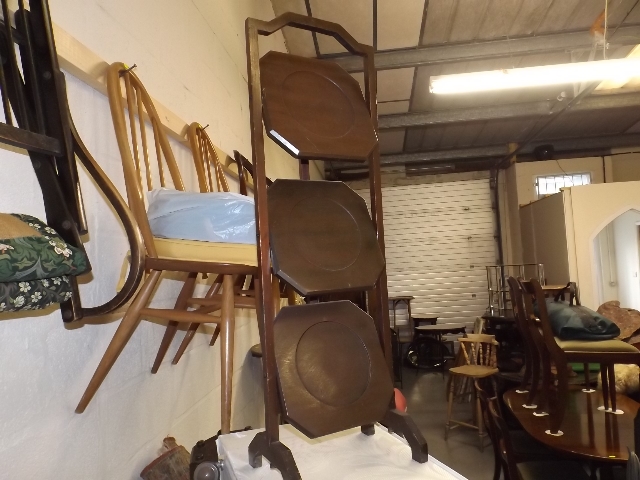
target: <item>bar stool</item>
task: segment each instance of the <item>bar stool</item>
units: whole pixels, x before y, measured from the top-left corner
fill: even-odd
[[[493,335],[479,334],[469,334],[468,336],[459,339],[460,347],[465,363],[464,365],[451,368],[449,372],[451,376],[459,376],[473,381],[478,379],[485,378],[498,373],[496,353],[496,348],[498,344]],[[450,429],[460,426],[471,428],[478,430],[481,452],[484,448],[483,441],[484,436],[481,403],[477,391],[475,391],[474,417],[475,423],[470,423],[459,420],[452,419],[452,410],[454,398],[466,395],[468,393],[455,394],[455,381],[449,381],[447,419],[445,430],[445,440],[447,440]]]

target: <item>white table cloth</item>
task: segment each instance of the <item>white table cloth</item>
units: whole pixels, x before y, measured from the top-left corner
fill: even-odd
[[[365,436],[358,428],[313,440],[309,439],[289,425],[282,425],[280,429],[280,440],[291,449],[303,480],[363,480],[388,479],[417,480],[465,480],[467,479],[429,455],[429,462],[420,464],[412,460],[410,448],[402,438],[388,433],[384,427],[376,426],[375,436]],[[282,480],[279,471],[270,469],[268,461],[264,460],[262,467],[255,469],[248,464],[248,445],[259,430],[223,435],[218,440],[218,450],[223,461],[223,480]]]

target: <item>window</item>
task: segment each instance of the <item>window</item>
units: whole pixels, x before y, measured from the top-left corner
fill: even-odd
[[[559,192],[561,188],[582,185],[586,185],[591,183],[591,177],[590,173],[576,173],[572,174],[551,175],[543,176],[537,176],[535,182],[536,193],[538,199]]]

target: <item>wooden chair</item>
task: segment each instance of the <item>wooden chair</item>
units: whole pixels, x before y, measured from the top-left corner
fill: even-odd
[[[465,364],[449,369],[450,377],[459,376],[474,380],[491,376],[498,372],[496,356],[496,348],[498,344],[493,335],[479,334],[471,334],[466,337],[459,339],[460,347]],[[450,429],[460,425],[478,430],[481,452],[483,448],[483,441],[484,435],[480,400],[476,390],[475,395],[474,411],[475,425],[463,421],[452,419],[452,411],[454,398],[461,396],[455,393],[455,381],[450,381],[449,386],[447,420],[445,430],[445,440],[447,439]]]
[[[44,0],[30,0],[18,2],[14,13],[10,10],[16,6],[5,0],[1,0],[4,21],[0,21],[0,54],[3,60],[0,70],[0,99],[4,115],[0,120],[0,143],[24,149],[29,157],[41,190],[48,225],[54,228],[66,243],[84,251],[81,235],[87,233],[88,227],[86,220],[76,162],[80,160],[100,191],[117,214],[125,230],[131,251],[131,267],[122,288],[103,304],[95,306],[83,306],[75,275],[70,277],[71,298],[60,305],[63,322],[71,322],[112,312],[129,301],[134,294],[141,280],[143,271],[142,236],[126,204],[115,187],[84,145],[74,125],[67,99],[65,77],[59,66],[48,1]]]
[[[544,291],[537,279],[521,282],[522,288],[527,294],[523,296],[527,320],[534,327],[530,329],[536,341],[541,359],[542,369],[542,392],[537,404],[538,414],[543,414],[548,405],[550,416],[550,428],[547,433],[553,435],[562,435],[560,428],[567,405],[568,395],[568,363],[599,363],[601,367],[604,405],[601,409],[609,413],[624,413],[617,409],[614,364],[640,364],[640,351],[628,343],[618,340],[587,341],[583,340],[561,340],[554,335],[548,316]],[[555,364],[556,382],[551,381],[552,372],[551,366]],[[534,311],[534,299],[538,309],[538,316]]]
[[[588,480],[589,476],[579,463],[571,461],[553,460],[526,460],[516,454],[512,440],[512,434],[498,407],[497,398],[489,399],[487,404],[488,410],[496,436],[499,440],[499,451],[505,470],[505,480],[512,480]]]
[[[537,332],[532,330],[537,325],[527,321],[522,291],[519,281],[513,277],[508,277],[507,282],[509,286],[510,296],[517,328],[523,341],[525,360],[525,371],[520,385],[517,389],[518,393],[528,394],[526,399],[523,405],[527,408],[538,408],[534,401],[538,391],[540,379],[540,366],[541,358],[539,352],[543,348],[543,340]]]
[[[114,63],[107,70],[107,82],[110,106],[123,166],[129,205],[141,229],[146,251],[145,268],[149,273],[143,285],[127,311],[76,409],[78,413],[83,412],[127,343],[142,317],[158,318],[174,322],[199,323],[216,323],[221,329],[222,432],[230,432],[234,331],[234,307],[256,305],[253,300],[234,296],[233,275],[253,275],[257,273],[256,246],[156,238],[151,232],[145,208],[145,191],[153,189],[152,166],[157,160],[157,170],[161,187],[171,186],[184,191],[184,185],[169,143],[151,99],[136,75],[122,63]],[[155,287],[164,271],[184,272],[187,278],[173,309],[148,308],[148,304]],[[222,293],[218,295],[215,283],[203,298],[192,298],[198,273],[214,273],[222,275]],[[152,132],[152,139],[148,141],[145,121],[148,117]],[[155,146],[155,159],[150,160],[149,145]],[[219,317],[208,313],[218,309],[222,310]],[[186,310],[191,306],[200,306],[195,310]]]
[[[499,480],[501,471],[505,471],[508,477],[508,469],[504,462],[502,453],[503,449],[500,433],[489,411],[489,403],[493,403],[494,407],[501,418],[505,419],[504,412],[498,397],[498,391],[494,375],[486,378],[474,380],[474,386],[479,396],[484,422],[494,450],[494,473],[493,480]],[[556,452],[535,439],[521,428],[514,428],[505,421],[510,434],[511,447],[516,463],[528,461],[556,461],[561,459]]]
[[[187,134],[193,157],[199,185],[200,192],[205,193],[216,192],[230,192],[230,188],[224,171],[216,150],[210,138],[203,127],[199,123],[195,122],[188,127]],[[152,374],[157,372],[178,329],[178,322],[170,320],[151,370]],[[171,363],[177,364],[199,328],[200,323],[194,322],[189,325],[186,333]],[[255,297],[254,289],[242,290],[247,277],[243,276],[237,276],[234,283],[234,290],[242,297]],[[222,284],[223,275],[218,275],[213,282],[211,294],[217,295]],[[235,297],[237,302],[242,301],[242,305],[251,308],[255,308],[255,300],[246,298],[239,299]],[[240,182],[240,194],[247,195],[246,184],[242,175],[244,169],[238,168],[241,173]],[[210,346],[214,345],[220,333],[220,326],[216,325],[211,341]],[[220,309],[221,305],[218,305],[218,309],[209,311],[213,312]]]

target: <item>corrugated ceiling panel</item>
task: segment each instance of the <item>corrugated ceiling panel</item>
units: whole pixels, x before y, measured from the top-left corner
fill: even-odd
[[[409,109],[409,100],[404,100],[402,101],[382,102],[378,102],[378,114],[381,115],[397,114],[402,113],[407,113]]]
[[[539,26],[543,21],[547,14],[550,6],[553,0],[524,0],[511,28],[508,35],[514,36],[529,35],[534,34]]]
[[[538,33],[548,33],[563,30],[573,16],[574,11],[578,9],[583,4],[594,0],[555,0],[549,8],[546,16],[537,29]]]
[[[423,45],[443,43],[448,41],[449,34],[457,6],[457,0],[437,0],[429,3],[427,17],[422,42]]]
[[[470,146],[474,144],[484,128],[484,122],[474,122],[474,123],[451,125],[447,126],[444,131],[440,142],[442,147],[450,146],[463,147]]]
[[[458,0],[456,11],[448,41],[453,42],[460,42],[469,41],[477,38],[481,25],[489,4],[489,0]]]
[[[339,23],[359,42],[369,45],[373,44],[373,4],[371,0],[310,0],[311,10],[314,17]],[[338,42],[331,37],[323,35],[317,35],[321,54],[337,53],[346,51]]]
[[[398,153],[402,152],[403,148],[405,132],[404,130],[393,130],[389,131],[380,131],[378,135],[380,147],[380,154],[387,154]]]
[[[407,129],[405,137],[405,150],[408,152],[413,152],[417,151],[421,149],[423,135],[425,130],[421,128],[411,128]]]
[[[413,47],[418,45],[420,37],[420,29],[424,10],[425,0],[378,0],[377,3],[377,46],[378,50],[382,50]]]
[[[293,28],[285,27],[283,33],[289,53],[307,57],[315,57],[316,53],[311,32]],[[272,5],[276,16],[289,12],[307,15],[306,7],[303,0],[272,0]]]
[[[475,145],[480,145],[505,144],[520,141],[526,138],[531,132],[536,122],[531,119],[511,119],[509,120],[501,120],[486,122],[480,135],[476,138]]]
[[[589,29],[604,9],[604,0],[587,0],[580,2],[579,5],[569,17],[567,22],[564,27],[566,29]],[[609,3],[613,10],[619,2],[609,0]]]
[[[377,75],[378,101],[384,101],[409,100],[413,82],[414,72],[414,68],[397,69],[378,71]]]
[[[494,222],[488,179],[405,186],[387,187],[382,189],[389,296],[409,295],[415,297],[411,304],[413,316],[438,316],[441,323],[460,322],[473,323],[475,317],[483,314],[488,303],[485,266],[495,263],[496,247],[494,237]],[[368,190],[358,192],[368,201]]]
[[[520,8],[523,0],[491,0],[477,36],[480,39],[488,39],[502,37],[508,35]]]

